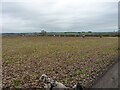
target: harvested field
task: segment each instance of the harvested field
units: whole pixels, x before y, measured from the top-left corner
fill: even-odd
[[[39,82],[39,78],[42,74],[46,74],[56,80],[66,85],[67,86],[71,87],[78,82],[83,85],[87,87],[90,83],[94,81],[99,74],[111,63],[115,61],[117,58],[117,48],[118,42],[116,37],[105,37],[101,38],[97,37],[84,37],[86,38],[78,37],[51,37],[31,36],[6,36],[1,40],[3,40],[2,44],[3,70],[3,86],[6,87],[28,88],[39,88],[43,86],[43,84],[40,80]]]

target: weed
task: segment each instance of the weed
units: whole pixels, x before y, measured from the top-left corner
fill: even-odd
[[[42,74],[38,74],[36,77],[38,80],[40,78]]]
[[[9,64],[13,61],[5,61],[4,64]]]
[[[80,75],[78,74],[83,74],[84,72],[84,70],[78,70],[77,69],[76,74]]]
[[[67,83],[73,80],[68,78],[67,78],[63,80],[62,81],[62,82]]]
[[[13,80],[13,85],[15,86],[19,86],[21,81],[22,80],[15,79],[17,80]]]
[[[84,59],[88,57],[88,55],[86,54],[84,55],[80,55],[80,59]]]

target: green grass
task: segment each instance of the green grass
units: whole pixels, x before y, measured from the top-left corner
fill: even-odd
[[[13,79],[13,84],[15,87],[20,85],[21,81],[22,80],[16,80],[18,79],[14,80]]]
[[[8,64],[12,63],[12,61],[5,61],[4,64]]]
[[[77,70],[76,73],[77,74],[79,75],[84,73],[86,71],[82,70]]]
[[[80,59],[84,59],[88,57],[90,55],[88,54],[83,54],[85,55],[80,55]]]
[[[67,83],[73,80],[69,78],[65,78],[65,79],[60,81],[60,82]]]

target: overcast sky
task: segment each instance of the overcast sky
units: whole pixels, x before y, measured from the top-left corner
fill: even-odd
[[[99,0],[95,0],[91,2],[87,0],[83,1],[84,0],[39,0],[39,2],[35,0],[23,1],[16,2],[14,1],[10,2],[3,0],[2,5],[2,12],[0,12],[0,15],[2,15],[2,22],[1,21],[0,24],[1,27],[1,22],[2,24],[2,32],[4,33],[9,32],[7,33],[26,32],[40,32],[41,30],[45,30],[48,32],[67,32],[65,31],[72,32],[91,31],[104,32],[117,30],[118,26],[118,1],[116,0],[104,2],[100,0],[101,2],[98,2]]]

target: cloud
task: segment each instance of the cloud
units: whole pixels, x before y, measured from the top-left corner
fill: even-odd
[[[113,31],[117,29],[117,18],[118,20],[117,2],[81,2],[81,0],[65,0],[67,1],[59,0],[41,0],[43,1],[35,2],[2,2],[2,6],[3,24],[3,32],[39,32],[43,29],[44,29],[49,32],[52,31],[56,32],[67,31],[90,31],[88,30],[95,31]]]

